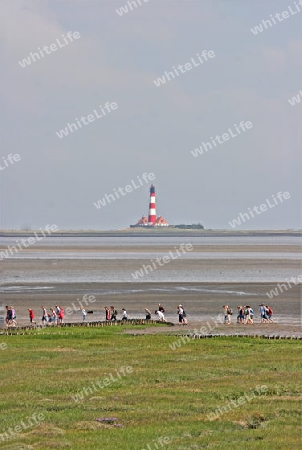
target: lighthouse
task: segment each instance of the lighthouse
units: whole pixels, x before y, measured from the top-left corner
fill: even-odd
[[[149,226],[153,226],[155,224],[156,220],[156,212],[155,193],[155,186],[152,184],[150,188],[150,200],[149,207],[148,224]]]
[[[155,191],[155,186],[151,184],[150,188],[150,192],[149,209],[148,219],[144,214],[142,217],[135,225],[130,225],[131,228],[140,227],[148,227],[146,228],[155,227],[168,227],[169,225],[167,221],[161,216],[156,217],[156,212]]]

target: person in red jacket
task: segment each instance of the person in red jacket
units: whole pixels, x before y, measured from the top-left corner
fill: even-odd
[[[105,308],[105,313],[106,321],[110,321],[111,317],[110,310],[110,308],[106,307]]]
[[[58,323],[61,323],[62,325],[64,318],[64,314],[65,316],[64,309],[62,307],[58,307],[60,308],[60,311],[58,315]]]
[[[267,314],[268,318],[268,322],[273,322],[273,317],[272,319],[273,312],[272,308],[270,306],[266,305]]]
[[[34,323],[34,317],[35,319],[34,311],[32,309],[28,309],[29,313],[30,323]]]

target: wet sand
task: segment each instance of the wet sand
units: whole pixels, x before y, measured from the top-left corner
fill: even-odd
[[[134,335],[155,334],[164,334],[180,336],[191,335],[237,335],[252,336],[256,335],[260,336],[264,335],[277,336],[297,336],[302,337],[302,330],[301,325],[298,324],[289,326],[284,324],[276,323],[268,323],[260,324],[259,320],[255,323],[251,325],[241,324],[236,324],[236,316],[230,325],[223,325],[216,326],[217,321],[212,320],[190,321],[187,326],[185,326],[175,323],[173,327],[169,326],[165,327],[147,328],[140,330],[127,330],[126,333]]]
[[[29,252],[41,259],[9,258],[2,262],[4,281],[1,286],[1,303],[15,306],[19,325],[29,324],[28,308],[34,309],[37,323],[40,323],[42,304],[48,309],[57,304],[66,309],[71,308],[73,313],[64,318],[66,322],[81,321],[81,304],[87,310],[93,310],[93,314],[87,314],[87,320],[105,320],[104,307],[114,305],[121,318],[121,308],[127,309],[129,318],[144,318],[144,307],[149,308],[153,313],[159,302],[165,306],[167,320],[177,323],[177,304],[184,304],[191,327],[196,328],[203,322],[209,321],[223,313],[222,305],[227,304],[234,310],[233,322],[235,322],[237,305],[251,305],[255,313],[255,323],[259,322],[259,304],[263,302],[273,307],[276,323],[261,325],[261,329],[275,329],[291,331],[301,329],[301,304],[302,294],[301,285],[294,286],[270,300],[266,293],[275,288],[277,283],[285,280],[284,273],[295,275],[302,274],[301,245],[194,245],[193,252],[203,252],[210,255],[219,252],[230,252],[230,258],[202,259],[178,259],[167,264],[154,272],[156,276],[161,272],[163,281],[151,281],[144,278],[131,282],[123,282],[119,275],[118,282],[102,282],[101,275],[106,272],[119,274],[140,269],[143,265],[151,262],[147,259],[131,259],[130,255],[155,251],[154,246],[138,244],[125,246],[111,245],[68,245],[62,241],[62,245],[48,246],[39,245],[23,251],[22,256]],[[185,281],[168,282],[164,279],[172,273],[177,275],[178,273],[199,274],[204,282]],[[123,252],[125,258],[115,259],[92,259],[95,251],[100,253]],[[241,259],[231,255],[239,252],[257,252],[266,253],[265,257]],[[295,253],[298,258],[273,259],[276,253]],[[156,246],[156,250],[165,253],[171,250],[171,246],[159,242]],[[84,294],[96,296],[96,302],[85,304],[82,300]],[[78,259],[75,255],[85,251],[91,252],[91,259]],[[71,259],[56,258],[57,251],[70,253]],[[241,331],[243,326],[233,324],[227,328]],[[277,274],[276,281],[268,280],[267,273]],[[92,274],[93,281],[80,281],[88,274]],[[42,251],[47,253],[48,259],[39,256]],[[211,277],[217,277],[217,281],[205,281]],[[55,282],[57,275],[65,282]],[[281,267],[282,271],[279,279],[278,271]],[[227,282],[238,277],[236,282]],[[250,281],[254,277],[256,282]]]

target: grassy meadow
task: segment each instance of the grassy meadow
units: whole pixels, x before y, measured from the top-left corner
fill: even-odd
[[[172,350],[170,346],[179,338],[162,334],[132,335],[123,333],[128,326],[98,328],[56,328],[30,332],[25,335],[0,336],[1,387],[0,402],[0,448],[5,450],[54,449],[90,450],[100,449],[151,450],[220,449],[239,449],[292,450],[302,448],[302,421],[301,417],[302,383],[301,341],[271,340],[248,338],[215,338],[180,342],[180,347]]]

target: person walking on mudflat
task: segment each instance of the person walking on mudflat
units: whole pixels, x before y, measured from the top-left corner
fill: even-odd
[[[183,305],[180,305],[181,309],[182,307],[183,313],[183,324],[184,326],[188,324],[186,312]]]
[[[87,314],[85,309],[82,309],[81,311],[82,315],[82,319],[84,323],[86,320],[86,316]]]
[[[177,310],[179,319],[179,324],[183,324],[183,309],[180,304],[179,306],[178,304],[178,312]]]
[[[266,309],[267,313],[268,321],[269,322],[273,323],[273,317],[272,319],[273,312],[272,308],[270,306],[266,305]]]
[[[32,309],[28,309],[29,313],[30,322],[31,324],[34,323],[34,317],[35,319],[34,311]]]
[[[251,316],[252,313],[253,315],[253,311],[251,307],[252,306],[247,305],[245,307],[245,323],[248,324],[253,324],[252,314]]]
[[[112,306],[110,307],[111,311],[111,321],[115,321],[117,320],[117,316],[118,312],[117,311],[114,307],[115,306]]]
[[[244,324],[245,322],[245,318],[244,309],[242,305],[238,305],[240,306],[237,306],[238,312],[237,319],[237,323]]]
[[[11,323],[11,319],[12,313],[10,308],[7,304],[6,309],[6,316],[5,321],[7,326],[9,326]]]
[[[163,312],[162,312],[158,310],[154,312],[156,313],[155,314],[159,315],[158,316],[158,320],[162,322],[167,322],[167,321],[164,316]]]
[[[63,308],[61,307],[59,307],[60,313],[59,311],[58,319],[58,323],[63,324],[64,318],[65,313]]]
[[[55,305],[55,309],[58,320],[59,319],[60,313],[61,308],[57,305]]]
[[[12,326],[13,324],[13,314],[12,307],[10,306],[6,306],[6,311],[7,311],[6,315],[6,319],[5,319],[7,327],[8,326]]]
[[[44,306],[40,307],[42,308],[42,325],[43,325],[47,324],[48,320],[48,316],[46,308]]]
[[[250,312],[250,316],[251,324],[255,323],[254,322],[254,312],[252,308],[252,307],[249,308]]]
[[[49,323],[54,324],[54,326],[57,322],[57,315],[54,309],[52,308],[50,308],[50,313],[48,315],[49,319]]]
[[[11,310],[12,320],[12,325],[15,326],[16,326],[17,323],[16,322],[17,317],[16,316],[16,312],[14,307],[12,306],[10,306]]]
[[[260,313],[261,319],[261,323],[266,323],[268,319],[267,315],[267,311],[266,308],[263,303],[259,305],[260,307]]]
[[[145,308],[146,318],[146,320],[151,320],[151,311],[149,309]]]
[[[224,310],[224,323],[227,324],[231,324],[231,316],[232,312],[228,305],[225,305],[223,306]]]
[[[158,311],[163,312],[161,313],[165,313],[165,310],[163,306],[159,303],[158,306]]]
[[[110,321],[111,317],[110,313],[110,309],[107,307],[105,307],[105,315],[106,321]]]
[[[128,320],[127,319],[127,312],[123,307],[122,310],[123,311],[121,320],[124,321]]]

